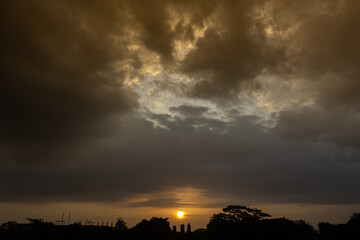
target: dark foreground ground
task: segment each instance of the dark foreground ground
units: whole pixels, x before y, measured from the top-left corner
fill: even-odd
[[[249,208],[242,206],[229,206],[223,209],[223,213],[214,214],[208,224],[206,229],[199,229],[182,233],[172,231],[167,218],[158,218],[154,217],[149,220],[143,220],[132,228],[127,228],[126,224],[120,217],[114,227],[102,226],[84,226],[80,224],[75,224],[59,226],[38,220],[32,220],[27,224],[19,224],[15,222],[8,222],[1,225],[0,230],[0,240],[34,239],[39,240],[47,239],[56,240],[78,240],[83,239],[90,240],[94,239],[111,240],[174,240],[210,240],[217,239],[222,240],[233,239],[256,240],[270,239],[285,240],[360,240],[360,213],[353,214],[348,222],[343,224],[333,224],[322,222],[318,224],[318,230],[316,230],[310,225],[303,220],[294,221],[284,218],[271,219],[269,214],[264,213],[260,210],[253,208]]]

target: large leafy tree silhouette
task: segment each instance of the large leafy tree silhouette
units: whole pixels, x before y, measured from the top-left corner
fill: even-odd
[[[211,217],[210,223],[213,222],[213,223],[218,222],[226,222],[230,223],[230,222],[234,223],[243,221],[248,220],[260,220],[266,217],[271,217],[268,213],[264,213],[262,210],[255,208],[250,208],[245,206],[237,205],[230,205],[224,208],[223,209],[223,213],[215,214]]]

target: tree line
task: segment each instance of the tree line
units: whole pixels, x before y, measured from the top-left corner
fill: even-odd
[[[57,239],[78,240],[82,239],[91,240],[95,239],[114,240],[204,240],[231,240],[235,239],[252,240],[274,239],[281,240],[360,240],[360,213],[354,213],[350,218],[348,222],[343,224],[332,224],[325,222],[320,222],[316,231],[312,225],[302,220],[295,221],[284,218],[272,218],[269,214],[265,213],[260,209],[237,205],[231,205],[224,208],[221,213],[214,214],[205,228],[186,233],[172,232],[168,218],[154,217],[148,220],[144,219],[133,227],[128,229],[126,222],[122,218],[118,218],[115,227],[103,226],[86,226],[79,224],[74,224],[63,226],[57,226],[50,222],[32,221],[28,224],[23,224],[12,222],[3,223],[0,227],[0,240],[5,240],[34,239],[41,240],[46,239],[59,240]]]

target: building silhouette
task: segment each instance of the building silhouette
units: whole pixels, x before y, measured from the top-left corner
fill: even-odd
[[[191,226],[189,222],[187,225],[187,231],[185,232],[190,233],[191,233]]]
[[[180,226],[181,232],[180,230],[181,234],[185,234],[185,226],[186,225],[182,224]]]

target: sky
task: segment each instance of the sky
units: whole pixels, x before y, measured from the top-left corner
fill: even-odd
[[[194,227],[205,227],[211,216],[230,204],[243,205],[259,208],[275,217],[306,220],[315,225],[322,220],[334,223],[346,222],[352,213],[360,211],[360,53],[360,3],[356,1],[289,0],[223,1],[218,0],[148,1],[15,0],[0,2],[1,53],[0,58],[0,223],[12,220],[23,222],[29,217],[55,221],[71,212],[71,221],[113,222],[120,216],[131,226],[145,218],[168,217],[171,224],[192,223]],[[185,211],[185,219],[177,219],[175,213],[180,210]]]

